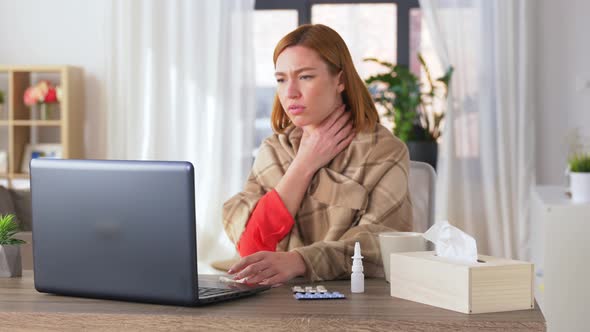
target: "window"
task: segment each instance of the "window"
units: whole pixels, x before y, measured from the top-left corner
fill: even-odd
[[[365,78],[382,71],[383,67],[375,63],[364,62],[363,58],[372,57],[382,59],[392,63],[396,63],[396,13],[397,7],[393,2],[385,4],[318,4],[313,6],[311,20],[313,24],[324,24],[338,32],[348,46],[355,66],[361,78]]]
[[[255,147],[257,148],[265,138],[272,134],[272,130],[270,124],[270,114],[274,97],[276,84],[274,73],[273,54],[275,46],[282,37],[297,27],[297,11],[293,10],[256,10],[254,18],[254,38],[256,74],[256,116]]]
[[[256,68],[256,99],[257,103],[256,130],[256,146],[258,147],[264,139],[271,134],[270,115],[276,84],[274,80],[274,66],[272,62],[272,54],[275,46],[280,38],[300,25],[310,23],[321,23],[329,26],[338,32],[348,45],[359,74],[363,79],[382,70],[381,66],[361,61],[367,57],[375,57],[395,63],[413,65],[409,60],[416,57],[416,51],[420,46],[419,41],[411,45],[411,36],[420,32],[420,20],[411,23],[411,13],[415,14],[419,7],[418,0],[371,0],[367,1],[337,0],[256,0],[255,26]],[[418,65],[416,73],[420,73]]]

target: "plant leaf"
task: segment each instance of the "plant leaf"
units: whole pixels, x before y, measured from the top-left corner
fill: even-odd
[[[570,158],[569,157],[569,161],[570,171],[573,172],[590,173],[590,154],[576,154]]]
[[[395,65],[389,62],[380,60],[375,58],[364,58],[363,61],[368,62],[375,62],[386,67],[390,68],[394,68],[395,66]]]
[[[386,67],[388,71],[368,77],[365,82],[370,88],[372,98],[374,102],[380,104],[386,111],[385,115],[393,121],[394,125],[392,132],[403,141],[416,140],[436,141],[440,134],[440,128],[444,117],[431,114],[431,110],[438,105],[444,107],[445,103],[434,103],[439,98],[447,98],[447,86],[452,76],[453,68],[449,67],[444,76],[437,80],[436,85],[432,78],[430,71],[423,57],[419,53],[418,58],[426,73],[429,86],[423,85],[420,80],[407,66],[394,64],[374,58],[364,58],[365,62],[374,62]],[[445,112],[437,112],[443,114]]]
[[[13,238],[18,232],[18,226],[14,220],[15,216],[14,214],[7,214],[5,215],[0,215],[0,245],[5,244],[21,244],[26,242]]]

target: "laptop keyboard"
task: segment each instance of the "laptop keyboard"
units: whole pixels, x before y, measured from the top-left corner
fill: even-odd
[[[236,292],[235,290],[227,289],[217,288],[199,287],[198,291],[200,292],[198,293],[199,297],[200,297],[221,296],[219,295],[231,294]]]

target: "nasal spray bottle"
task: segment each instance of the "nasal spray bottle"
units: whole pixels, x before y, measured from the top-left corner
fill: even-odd
[[[352,256],[353,262],[352,266],[351,283],[351,293],[364,293],[364,277],[362,260],[360,243],[356,241],[354,249],[354,256]]]

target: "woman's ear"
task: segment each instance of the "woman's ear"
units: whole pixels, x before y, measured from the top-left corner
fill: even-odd
[[[338,73],[338,86],[337,84],[338,93],[342,93],[345,89],[344,78],[344,74],[342,70]]]

